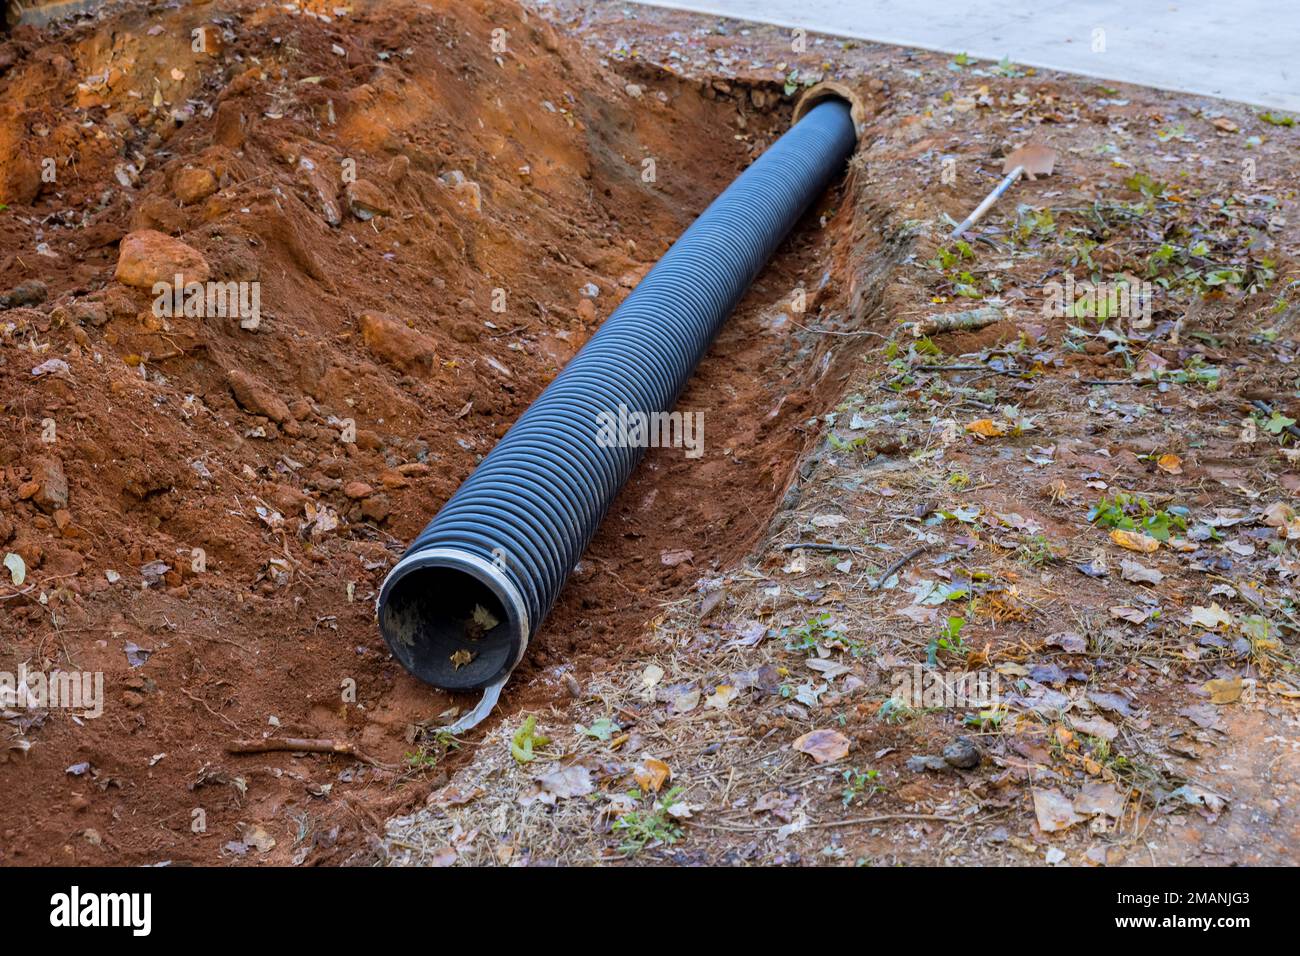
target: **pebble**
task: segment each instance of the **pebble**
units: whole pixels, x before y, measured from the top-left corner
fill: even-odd
[[[946,746],[943,751],[943,758],[949,765],[961,769],[971,769],[976,767],[980,764],[981,758],[980,752],[968,737],[960,736]]]

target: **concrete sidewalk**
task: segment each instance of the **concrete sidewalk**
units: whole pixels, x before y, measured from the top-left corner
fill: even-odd
[[[1300,68],[1291,63],[1300,37],[1300,0],[1167,0],[1136,3],[1129,0],[803,0],[633,0],[648,5],[713,14],[846,37],[996,60],[1006,57],[1019,64],[1176,91],[1211,96],[1300,113]]]

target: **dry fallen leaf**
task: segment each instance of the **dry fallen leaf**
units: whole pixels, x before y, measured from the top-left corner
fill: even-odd
[[[1047,833],[1066,829],[1084,819],[1075,811],[1072,801],[1057,789],[1043,790],[1035,789],[1032,795],[1039,829]]]
[[[1114,529],[1109,533],[1113,542],[1126,549],[1143,553],[1153,553],[1159,549],[1160,543],[1157,539],[1143,534],[1122,529]]]
[[[574,765],[541,776],[536,779],[542,790],[558,799],[565,799],[585,795],[593,792],[595,788],[591,778],[591,772],[586,766]]]
[[[1220,625],[1231,625],[1233,616],[1216,603],[1212,603],[1209,607],[1193,606],[1189,616],[1189,623],[1213,630]]]
[[[1182,473],[1182,459],[1176,455],[1171,453],[1167,453],[1160,456],[1157,462],[1157,467],[1161,470],[1169,474],[1177,475]]]
[[[976,420],[966,424],[965,429],[968,433],[974,434],[983,437],[999,437],[1006,434],[1005,430],[991,419],[986,418]]]
[[[705,704],[706,707],[720,710],[726,710],[733,699],[739,694],[739,690],[733,686],[724,684],[717,686],[715,692],[706,699]]]
[[[810,755],[818,764],[833,762],[846,756],[850,746],[850,739],[838,731],[822,729],[812,731],[799,737],[793,744],[794,750]]]
[[[1121,563],[1121,576],[1124,580],[1136,583],[1142,583],[1159,584],[1163,579],[1163,573],[1155,569],[1146,567],[1138,562],[1125,559]]]
[[[1084,784],[1079,795],[1073,800],[1073,809],[1078,814],[1088,816],[1103,814],[1117,820],[1121,816],[1126,801],[1124,795],[1118,792],[1112,784],[1101,782],[1090,782]]]
[[[1202,689],[1209,693],[1211,704],[1228,704],[1238,701],[1243,694],[1244,683],[1242,677],[1236,677],[1229,679],[1213,679],[1202,685]]]
[[[449,784],[430,794],[426,801],[426,805],[440,809],[445,809],[466,804],[484,794],[484,788],[476,786],[467,791],[455,784]]]
[[[654,757],[646,756],[632,771],[637,784],[645,792],[658,792],[661,788],[671,777],[671,770],[667,763]]]

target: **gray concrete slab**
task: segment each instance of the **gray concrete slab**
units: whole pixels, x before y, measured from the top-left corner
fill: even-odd
[[[996,60],[1007,57],[1016,63],[1104,79],[1217,97],[1286,111],[1300,111],[1300,66],[1293,64],[1300,41],[1300,0],[1027,0],[633,0],[648,5],[706,13],[841,36]]]

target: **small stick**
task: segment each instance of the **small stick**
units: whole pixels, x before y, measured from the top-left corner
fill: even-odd
[[[895,574],[912,561],[932,548],[930,544],[922,544],[890,565],[881,575],[871,589],[878,590]]]
[[[862,549],[855,546],[830,543],[823,543],[804,541],[800,541],[782,546],[781,551],[789,551],[801,549],[817,550],[837,552],[849,552],[857,554],[865,553]]]
[[[352,743],[327,739],[291,738],[267,738],[265,739],[241,739],[232,741],[226,748],[230,754],[241,755],[280,752],[297,752],[334,754],[351,757],[365,763],[384,769],[394,769],[378,762],[358,751]]]
[[[1002,321],[1005,317],[1002,310],[990,306],[979,309],[933,314],[908,324],[914,337],[918,337],[955,331],[974,331]]]
[[[352,744],[328,739],[288,738],[268,738],[264,739],[244,739],[232,741],[227,748],[228,752],[235,754],[248,754],[292,751],[290,752],[334,753],[351,756],[355,756],[356,752]]]

